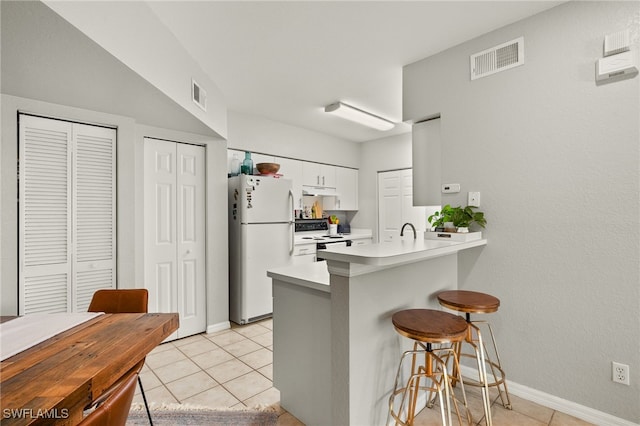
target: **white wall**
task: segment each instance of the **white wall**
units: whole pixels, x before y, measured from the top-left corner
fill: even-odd
[[[443,202],[465,202],[467,190],[481,191],[482,209],[486,214],[488,244],[478,258],[460,255],[459,274],[461,288],[488,292],[502,299],[499,312],[492,316],[508,380],[640,424],[640,221],[640,167],[640,76],[600,85],[595,84],[595,61],[602,56],[604,36],[629,27],[635,46],[638,50],[640,13],[639,2],[568,2],[548,11],[493,32],[413,64],[404,68],[404,120],[414,120],[441,113],[441,125],[443,182],[460,182],[463,192],[443,197]],[[524,35],[525,65],[474,81],[469,80],[469,55]],[[611,360],[630,365],[631,386],[616,384],[611,381]]]
[[[356,168],[360,166],[359,148],[360,144],[313,131],[252,115],[229,111],[228,116],[228,148],[255,152],[296,159]]]
[[[207,76],[196,61],[191,57],[174,36],[161,22],[145,2],[138,1],[122,2],[70,2],[46,1],[45,4],[76,27],[136,73],[144,78],[192,115],[223,137],[227,136],[226,104],[223,94],[213,81]],[[207,93],[207,112],[202,110],[191,100],[191,81],[193,77]]]
[[[359,209],[351,221],[351,227],[372,229],[374,242],[378,239],[377,199],[378,191],[377,186],[378,172],[408,168],[412,168],[411,145],[411,133],[407,133],[362,143],[360,147],[360,158],[361,164],[359,172]]]
[[[135,118],[137,122],[156,126],[218,136],[213,130],[151,84],[45,5],[38,1],[22,2],[0,2],[2,21],[0,28],[2,36],[2,93],[32,99]],[[158,74],[164,73],[164,69],[157,69]]]

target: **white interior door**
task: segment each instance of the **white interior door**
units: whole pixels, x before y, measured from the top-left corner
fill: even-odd
[[[393,241],[399,238],[403,224],[408,223],[414,224],[417,234],[417,238],[423,238],[426,225],[426,207],[413,207],[413,188],[412,169],[378,172],[378,233],[380,241]],[[407,227],[404,234],[404,238],[413,238],[413,231]]]
[[[177,265],[178,269],[177,292],[178,311],[180,315],[180,330],[178,330],[178,338],[202,332],[206,329],[205,268],[206,253],[205,248],[205,147],[183,144],[175,144],[177,148],[177,230]]]
[[[392,241],[398,238],[400,231],[402,216],[402,181],[400,171],[391,171],[389,172],[382,172],[378,173],[378,213],[379,231],[378,233],[379,241]]]
[[[180,316],[180,329],[168,339],[183,337],[201,332],[206,329],[205,271],[205,148],[150,138],[145,138],[145,286],[149,291],[149,310],[153,312],[178,312]]]
[[[115,287],[116,281],[116,156],[116,129],[21,114],[19,118],[19,150],[20,165],[19,188],[19,314],[45,312],[81,312],[86,310],[96,289]]]

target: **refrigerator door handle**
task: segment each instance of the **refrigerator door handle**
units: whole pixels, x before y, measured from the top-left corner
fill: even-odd
[[[295,243],[295,238],[294,231],[295,227],[294,208],[294,196],[292,190],[289,190],[289,204],[290,220],[289,225],[290,223],[290,248],[289,253],[292,257],[294,251]]]
[[[290,222],[294,222],[295,221],[294,214],[294,208],[295,210],[294,203],[294,196],[292,190],[289,190],[288,196],[289,204]]]

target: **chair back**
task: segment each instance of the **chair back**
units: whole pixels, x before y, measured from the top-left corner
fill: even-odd
[[[95,292],[89,305],[88,312],[123,313],[148,313],[148,293],[147,289],[103,289]]]
[[[136,388],[136,380],[138,376],[136,371],[132,370],[125,375],[123,379],[114,384],[111,389],[105,392],[105,398],[100,397],[96,402],[97,408],[82,420],[79,424],[81,426],[124,426],[126,423]]]

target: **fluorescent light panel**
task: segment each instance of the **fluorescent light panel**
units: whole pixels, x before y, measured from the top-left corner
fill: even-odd
[[[393,122],[341,102],[337,102],[325,107],[325,112],[330,113],[342,118],[373,128],[377,130],[384,131],[392,129],[395,125]]]

